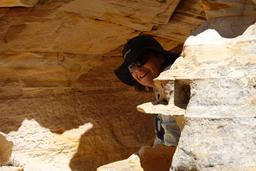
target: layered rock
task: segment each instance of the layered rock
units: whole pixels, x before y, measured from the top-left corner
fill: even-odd
[[[204,13],[200,7],[199,0],[194,0],[182,1],[177,8],[179,0],[158,1],[148,0],[139,2],[131,1],[119,1],[115,0],[108,2],[101,0],[94,2],[78,0],[72,1],[51,1],[47,0],[38,4],[32,9],[0,9],[1,22],[0,35],[1,44],[0,45],[0,51],[31,52],[48,52],[90,54],[95,54],[102,55],[116,49],[125,43],[127,39],[131,38],[142,32],[153,34],[165,45],[166,49],[170,50],[182,44],[186,37],[205,20]]]
[[[182,44],[191,33],[195,30],[203,23],[204,23],[206,19],[205,18],[204,12],[200,5],[199,1],[195,0],[190,0],[186,1],[182,1],[180,2],[178,7],[175,12],[172,16],[171,20],[166,24],[155,26],[155,28],[150,32],[149,33],[155,36],[159,37],[163,37],[178,43],[182,42]]]
[[[70,165],[70,169],[83,170],[96,170],[96,167],[112,161],[128,157],[135,151],[139,149],[141,145],[152,143],[153,131],[152,118],[137,113],[135,109],[136,105],[135,100],[139,103],[145,101],[145,95],[140,94],[122,85],[117,80],[116,82],[112,70],[113,66],[119,61],[115,58],[105,63],[108,67],[102,65],[96,66],[86,73],[83,73],[73,85],[76,88],[68,87],[61,87],[63,82],[55,81],[58,77],[61,78],[61,74],[65,74],[65,70],[55,74],[60,74],[55,76],[50,72],[48,73],[43,70],[39,71],[45,76],[37,76],[36,72],[25,79],[17,79],[17,82],[11,80],[4,82],[9,85],[2,87],[0,111],[1,131],[8,134],[19,129],[25,118],[36,120],[43,128],[48,129],[53,133],[57,134],[61,134],[67,130],[73,129],[90,121],[95,126],[79,139],[78,146],[69,161],[66,161],[65,165]],[[33,126],[31,129],[31,139],[42,139]],[[44,81],[40,80],[48,77],[52,75],[52,81]],[[13,134],[13,138],[22,136],[24,134],[19,131],[16,135]],[[25,70],[19,70],[20,75],[26,74]],[[52,64],[52,72],[57,68]],[[115,106],[110,105],[108,102],[113,102]],[[45,85],[45,87],[37,87],[41,84]],[[30,142],[26,140],[26,144],[29,146]],[[20,158],[13,164],[20,162]],[[36,152],[31,149],[31,153]],[[39,159],[41,154],[37,154]],[[121,106],[127,106],[125,109]],[[102,71],[103,66],[105,70]]]
[[[42,127],[34,120],[24,120],[21,126],[17,131],[13,131],[6,135],[7,139],[13,142],[12,156],[8,161],[13,165],[19,166],[23,167],[25,171],[33,170],[35,171],[48,170],[63,171],[67,171],[71,170],[69,164],[74,155],[77,151],[79,143],[81,136],[90,129],[94,126],[90,123],[88,123],[76,129],[69,130],[60,135],[58,134],[51,133],[50,130]]]
[[[200,8],[200,3],[194,4],[197,10],[188,10],[193,1],[180,2],[179,0],[157,1],[152,0],[138,1],[120,1],[114,0],[106,2],[102,0],[96,2],[76,0],[55,0],[42,0],[32,8],[0,8],[0,73],[1,77],[0,90],[0,123],[0,131],[8,135],[11,131],[18,131],[25,119],[33,119],[42,127],[49,130],[55,135],[80,126],[91,121],[94,127],[81,137],[77,151],[69,163],[72,170],[95,170],[99,166],[114,161],[126,158],[138,150],[143,145],[151,144],[154,137],[153,124],[153,117],[145,116],[136,111],[136,105],[152,98],[150,93],[143,94],[136,92],[131,88],[125,86],[117,80],[113,74],[113,70],[121,63],[121,46],[130,38],[144,32],[152,35],[152,30],[157,31],[158,27],[166,25],[170,21],[171,17],[177,15],[176,8],[180,9],[179,14],[175,22],[181,22],[185,16],[191,21]],[[162,44],[168,50],[179,48],[183,43],[181,39],[173,40],[163,34],[153,34]],[[0,3],[7,2],[16,6],[21,2],[33,2],[22,0],[0,1]],[[184,27],[180,34],[185,30],[187,35],[191,32],[191,28],[200,23],[196,22],[194,26]],[[204,15],[202,13],[200,22],[203,22]]]
[[[167,115],[182,115],[181,109],[185,109],[186,113],[183,113],[186,118],[185,126],[182,132],[180,140],[173,159],[171,170],[256,170],[256,160],[255,151],[256,147],[255,138],[255,114],[256,110],[255,105],[256,67],[256,23],[247,29],[242,35],[236,38],[230,39],[222,38],[215,30],[208,30],[195,37],[190,37],[186,40],[182,56],[172,65],[170,69],[162,73],[156,80],[156,84],[160,90],[159,102],[168,101],[164,104],[144,104],[137,107],[142,111],[152,113],[158,111],[162,114]]]
[[[223,17],[232,16],[243,16],[254,15],[256,14],[255,7],[254,5],[256,4],[255,1],[251,0],[245,1],[239,1],[233,0],[229,1],[213,0],[203,0],[201,1],[202,7],[203,7],[206,14],[207,19]]]
[[[127,0],[123,1],[114,0],[108,1],[98,0],[93,2],[88,0],[74,0],[69,4],[63,7],[64,11],[72,13],[78,13],[83,16],[89,17],[90,18],[94,18],[121,25],[131,28],[135,30],[146,31],[150,31],[154,25],[164,24],[168,23],[170,17],[174,11],[180,0],[152,1],[154,0],[132,1]]]
[[[136,155],[134,154],[132,155],[127,159],[120,161],[119,161],[102,166],[98,168],[97,167],[97,171],[101,171],[116,170],[116,169],[124,171],[143,171],[143,167],[142,169],[140,162],[140,158]]]
[[[0,131],[7,135],[27,126],[28,122],[22,122],[26,119],[34,119],[40,126],[40,130],[46,131],[49,136],[56,137],[60,136],[65,132],[90,122],[95,126],[80,138],[76,151],[72,151],[73,157],[68,159],[63,165],[67,168],[69,163],[71,170],[95,170],[99,166],[114,161],[126,158],[138,150],[140,146],[151,144],[154,136],[153,127],[153,117],[145,116],[135,111],[135,106],[152,98],[150,94],[142,94],[124,86],[115,78],[112,71],[121,63],[121,46],[130,38],[142,33],[153,34],[167,50],[179,50],[187,36],[198,26],[205,21],[204,9],[200,7],[199,0],[190,0],[182,1],[176,0],[158,1],[152,0],[138,1],[124,1],[112,0],[107,2],[103,0],[92,1],[72,0],[44,0],[31,8],[0,8],[0,73],[1,77],[0,90]],[[188,101],[188,94],[175,93],[180,95],[174,104],[181,104],[177,106],[173,105],[176,114],[183,115]],[[5,7],[9,4],[17,6],[31,4],[38,1],[11,0],[0,2]],[[170,93],[167,97],[163,91],[159,100],[163,103],[160,113],[169,113],[170,108],[166,108],[166,98],[174,98],[174,94]],[[246,14],[250,19],[244,20],[243,29],[253,21],[253,9],[247,5],[245,9],[250,10]],[[179,80],[177,85],[184,90],[189,90],[187,81]],[[1,157],[7,160],[10,153],[7,147],[4,155],[0,147]],[[230,28],[241,28],[241,23],[237,22],[236,26],[226,27],[225,33],[229,33]],[[16,158],[14,162],[26,167],[27,162],[23,162],[21,158]],[[13,142],[23,134],[22,131],[12,135]],[[42,140],[37,136],[37,132],[32,132],[30,138]],[[41,154],[32,156],[44,164],[45,160],[41,160]],[[167,91],[177,91],[171,86],[166,84]],[[15,152],[23,152],[20,146],[15,145]],[[1,145],[10,143],[4,138]],[[25,141],[30,143],[30,139]],[[11,169],[21,169],[13,167]]]
[[[0,5],[0,7],[14,7],[19,6],[28,7],[32,7],[36,4],[37,4],[39,0],[1,0]]]
[[[151,1],[151,0],[139,2],[124,1],[120,2],[114,0],[110,2],[106,2],[101,0],[92,3],[88,1],[74,0],[76,1],[63,1],[61,2],[43,1],[36,6],[33,10],[27,9],[0,9],[0,16],[5,16],[1,22],[1,30],[0,34],[3,41],[0,47],[1,50],[16,51],[68,52],[70,53],[103,54],[112,50],[123,44],[126,40],[144,31],[155,36],[165,38],[164,43],[167,41],[173,45],[168,49],[171,49],[183,43],[186,38],[201,24],[205,21],[205,12],[208,19],[228,17],[240,18],[237,16],[255,16],[254,4],[253,1],[232,1],[228,2],[207,0],[203,1],[194,0],[182,1],[175,0],[161,1]],[[240,23],[235,27],[228,28],[226,25],[226,32],[235,30],[241,28],[241,20],[248,22],[247,19],[239,19]],[[12,0],[1,3],[14,3]],[[24,1],[21,3],[30,3],[33,1]],[[251,23],[245,23],[244,29]],[[29,39],[32,34],[33,40]],[[116,35],[117,32],[121,34]],[[16,3],[21,1],[15,1]]]
[[[23,168],[19,167],[7,166],[2,166],[1,168],[0,166],[0,171],[24,171]]]
[[[233,0],[235,1],[206,0],[202,0],[201,5],[204,10],[207,20],[208,21],[204,23],[198,28],[194,31],[195,35],[207,29],[214,29],[223,37],[228,38],[232,38],[236,37],[240,35],[251,25],[256,21],[256,11],[255,9],[256,3],[251,0],[245,1],[241,1]]]

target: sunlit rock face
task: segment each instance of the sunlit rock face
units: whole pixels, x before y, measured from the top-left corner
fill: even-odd
[[[71,169],[69,165],[70,161],[73,157],[73,156],[77,151],[79,143],[81,136],[93,127],[92,123],[87,123],[79,127],[74,129],[68,130],[61,134],[52,133],[50,130],[42,127],[34,120],[24,120],[20,127],[17,131],[13,131],[6,135],[7,139],[13,142],[12,155],[10,160],[11,164],[23,167],[25,171],[33,170],[34,171],[52,170],[57,171],[70,171]]]
[[[101,0],[92,2],[88,0],[65,0],[61,1],[43,0],[32,8],[1,8],[0,11],[1,22],[0,37],[1,38],[0,51],[6,51],[25,52],[29,51],[38,52],[53,52],[64,53],[87,54],[97,54],[102,55],[116,49],[125,43],[127,39],[135,36],[143,32],[152,34],[158,38],[165,46],[169,50],[182,44],[188,35],[205,20],[203,9],[200,7],[199,0],[191,0],[179,2],[179,0],[156,1],[152,0],[136,1],[121,1],[113,0],[108,2]],[[175,12],[176,8],[180,11]],[[171,16],[175,17],[170,20]]]
[[[254,13],[255,5],[249,1],[243,4],[242,9],[239,7],[238,2],[225,4],[224,2],[202,1],[204,6],[208,6],[205,10],[210,19],[199,28],[195,32],[196,37],[189,37],[186,41],[181,55],[169,69],[161,73],[159,77],[155,79],[155,83],[160,94],[155,102],[150,102],[137,106],[138,110],[145,113],[160,113],[164,115],[171,115],[176,117],[185,116],[185,126],[182,132],[179,144],[172,161],[172,167],[169,169],[175,171],[182,170],[256,170],[255,141],[255,114],[256,110],[255,105],[255,85],[256,61],[255,16],[249,14],[245,12],[245,15],[237,16],[239,9],[244,10],[243,8],[252,9],[250,13]],[[224,11],[218,18],[210,17],[218,14],[217,9]],[[250,23],[254,25],[249,28],[240,36],[239,36]],[[208,30],[198,35],[196,35],[207,28],[214,28],[215,30]],[[232,39],[226,39],[220,36],[216,29],[224,37],[234,38]],[[215,9],[208,13],[210,8]]]
[[[206,170],[256,170],[256,153],[255,133],[256,123],[255,117],[256,109],[255,105],[256,83],[256,23],[247,29],[241,36],[231,39],[227,39],[220,37],[214,30],[208,30],[195,37],[189,37],[185,43],[183,54],[180,60],[174,65],[172,70],[169,74],[175,77],[175,79],[184,79],[189,81],[190,91],[190,99],[186,109],[186,113],[187,121],[182,133],[178,148],[175,154],[172,166],[173,170],[187,169]]]
[[[19,167],[9,166],[2,166],[1,168],[0,166],[0,171],[24,171],[23,168]]]
[[[119,169],[117,170],[128,171],[130,170],[135,171],[143,171],[143,167],[142,169],[140,162],[140,158],[136,155],[134,154],[132,155],[127,159],[115,162],[102,166],[98,168],[97,167],[97,171],[102,171],[115,170]]]
[[[32,7],[37,4],[39,0],[1,0],[0,5],[0,7],[14,7],[19,6],[28,7]]]
[[[145,95],[150,99],[150,95],[138,93],[124,86],[116,80],[112,72],[114,60],[105,62],[109,68],[100,64],[96,67],[78,77],[77,81],[69,86],[64,83],[61,76],[66,74],[64,68],[58,72],[58,67],[53,63],[48,66],[52,72],[47,72],[47,70],[37,70],[37,73],[32,67],[24,68],[13,74],[19,81],[6,81],[2,87],[0,108],[1,112],[0,118],[1,122],[1,132],[9,134],[20,129],[22,123],[31,131],[30,140],[32,141],[41,140],[42,137],[34,127],[28,127],[27,122],[23,123],[24,119],[34,119],[42,128],[49,129],[49,133],[62,134],[68,130],[80,127],[79,126],[89,122],[93,124],[93,128],[81,135],[78,145],[70,160],[66,160],[65,166],[69,165],[70,169],[83,170],[96,170],[96,167],[112,161],[128,157],[142,145],[151,143],[154,132],[151,118],[136,112],[136,102],[140,103],[145,100]],[[25,140],[27,135],[23,131],[16,134],[12,134],[13,139],[20,136],[20,141]],[[21,158],[16,158],[14,165],[18,166]],[[24,143],[29,146],[31,141],[26,141]],[[30,77],[21,77],[30,73]],[[39,155],[37,160],[41,159],[40,157],[41,153],[37,154]],[[30,153],[36,152],[31,149]],[[52,77],[51,81],[46,79]],[[38,87],[43,84],[45,87]],[[104,72],[101,68],[105,68]],[[67,143],[66,148],[69,148]]]
[[[60,170],[67,169],[82,171],[95,171],[97,167],[115,161],[125,159],[138,150],[142,145],[151,145],[154,137],[154,126],[153,116],[147,116],[136,111],[136,105],[153,98],[151,93],[142,93],[124,85],[114,77],[113,71],[121,62],[121,48],[128,39],[142,33],[152,34],[167,50],[178,49],[189,34],[205,20],[203,10],[197,0],[181,1],[177,0],[157,1],[153,0],[135,1],[100,0],[96,1],[70,0],[42,0],[38,1],[14,0],[0,1],[0,7],[19,6],[29,2],[38,2],[31,8],[16,7],[12,8],[0,8],[0,124],[0,132],[11,138],[3,142],[14,143],[14,147],[4,149],[0,146],[1,159],[7,160],[12,149],[15,159],[9,158],[8,165],[13,165],[11,169],[29,168],[29,161],[36,161],[39,165],[47,163],[48,168],[53,167]],[[65,160],[61,161],[57,156],[62,156],[61,152],[55,145],[54,154],[44,148],[39,150],[30,151],[30,143],[45,143],[52,142],[57,137],[90,122],[94,127],[81,135],[72,152],[67,155],[67,151],[62,150]],[[49,141],[45,141],[41,135],[36,132],[46,131]],[[33,120],[34,126],[29,127],[29,122],[24,120]],[[175,24],[179,25],[179,30],[173,28]],[[26,161],[22,156],[23,151],[26,157]],[[64,145],[68,148],[72,143]],[[51,159],[56,162],[46,162]],[[16,142],[24,140],[22,144]],[[22,148],[26,146],[25,153]],[[37,165],[31,167],[38,169]],[[5,167],[0,167],[0,169],[8,169]],[[45,158],[48,153],[49,159]],[[170,20],[173,16],[175,20]]]
[[[136,105],[152,99],[152,94],[137,92],[119,82],[113,74],[113,70],[121,63],[121,48],[128,39],[142,33],[152,34],[167,50],[180,50],[184,41],[199,25],[205,21],[205,9],[201,8],[199,0],[191,0],[181,1],[177,0],[157,1],[153,0],[137,1],[99,0],[95,1],[79,0],[42,0],[38,1],[18,0],[6,0],[0,2],[0,6],[35,6],[31,8],[0,8],[0,124],[0,130],[5,136],[1,140],[0,152],[2,161],[6,162],[9,157],[8,165],[15,165],[11,169],[19,169],[32,167],[38,169],[41,164],[48,163],[47,168],[79,170],[94,171],[97,167],[113,161],[124,159],[136,152],[143,145],[150,145],[154,137],[153,124],[153,116],[140,114],[136,110]],[[39,148],[42,153],[30,153],[30,144],[43,142],[63,142],[63,138],[54,138],[64,136],[67,131],[74,130],[87,123],[91,123],[93,128],[81,134],[79,140],[75,139],[75,144],[64,141],[64,146],[68,148],[72,145],[71,152],[67,154],[65,150],[60,152],[59,146],[53,149],[58,152],[53,154],[45,149]],[[188,101],[188,94],[179,94],[178,101],[170,103],[178,115],[183,115]],[[179,83],[180,88],[186,91],[190,89],[186,80]],[[172,93],[166,95],[163,91],[159,101],[165,98],[170,99],[175,98]],[[169,108],[163,105],[160,113],[169,113]],[[166,86],[167,91],[176,89],[166,83],[158,86]],[[48,141],[37,133],[42,132],[47,133]],[[24,139],[24,147],[28,147],[25,154],[22,143],[16,143]],[[242,28],[245,28],[252,20],[247,19]],[[39,165],[29,165],[30,159]],[[246,15],[250,18],[254,13],[249,11]],[[231,28],[241,28],[228,25],[226,32]],[[11,151],[15,154],[13,158],[9,158]],[[63,153],[65,160],[58,159]],[[22,152],[27,158],[19,157]],[[245,95],[239,101],[247,100]],[[241,2],[235,7],[240,9]],[[204,7],[208,5],[212,3],[204,3]],[[47,155],[55,157],[47,159]],[[3,144],[9,145],[5,149]],[[55,162],[46,162],[51,159]],[[247,12],[250,6],[246,6]],[[14,144],[12,149],[10,144]]]
[[[168,102],[164,104],[156,104],[148,103],[138,106],[138,109],[146,113],[151,113],[158,111],[165,115],[184,115],[186,119],[185,124],[177,149],[173,158],[171,170],[228,170],[256,170],[256,153],[255,132],[256,124],[255,120],[256,106],[255,108],[256,90],[256,24],[254,24],[247,29],[242,35],[232,39],[222,38],[215,30],[208,30],[196,36],[191,36],[186,40],[182,54],[169,69],[162,73],[156,80],[157,87],[161,90],[160,95],[159,103],[164,100]]]
[[[201,0],[201,4],[204,9],[207,19],[217,18],[222,17],[239,16],[244,16],[255,15],[256,13],[254,5],[256,4],[255,0],[241,1],[237,1],[235,0],[231,1],[213,0]]]

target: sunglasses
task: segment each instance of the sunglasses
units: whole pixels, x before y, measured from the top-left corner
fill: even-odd
[[[145,55],[141,57],[140,60],[137,61],[129,65],[128,68],[129,72],[132,73],[137,69],[143,67],[144,64],[147,63],[148,59],[149,61],[149,57],[146,55]]]
[[[138,62],[135,63],[133,63],[128,66],[128,69],[131,74],[137,69],[142,67],[144,65]]]

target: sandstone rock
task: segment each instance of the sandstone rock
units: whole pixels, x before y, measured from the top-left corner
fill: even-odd
[[[251,25],[256,21],[256,15],[251,15],[247,16],[239,16],[221,17],[209,19],[198,27],[198,28],[194,30],[192,34],[195,35],[196,35],[208,29],[213,29],[217,31],[222,37],[228,38],[232,38],[236,37],[240,35]]]
[[[151,31],[150,30],[150,34],[161,37],[167,38],[171,40],[183,43],[190,34],[199,26],[206,20],[205,17],[203,10],[200,5],[199,0],[188,0],[184,1],[181,1],[178,6],[170,21],[166,24],[158,26]]]
[[[65,132],[61,135],[55,134],[50,132],[50,130],[42,127],[34,120],[24,120],[21,126],[17,132],[14,131],[7,134],[7,138],[13,142],[13,149],[11,161],[13,165],[20,166],[24,167],[24,170],[27,171],[34,170],[32,171],[51,170],[63,170],[71,170],[69,164],[69,163],[73,156],[77,151],[81,135],[88,131],[88,130],[92,128],[92,124],[88,123],[82,126],[77,129],[70,130]]]
[[[63,10],[72,13],[77,13],[77,14],[91,18],[95,18],[109,22],[113,23],[118,24],[132,28],[136,30],[145,31],[150,31],[154,24],[166,24],[169,20],[170,17],[174,11],[176,7],[180,0],[152,1],[154,0],[134,1],[121,1],[113,0],[109,1],[99,0],[95,1],[83,0],[74,0],[68,4],[63,7]]]
[[[39,0],[1,0],[0,5],[0,7],[12,7],[19,6],[28,7],[32,7],[37,4]]]
[[[172,170],[243,170],[253,170],[256,166],[256,160],[255,151],[256,147],[254,142],[255,138],[255,98],[256,72],[255,68],[256,62],[255,57],[256,41],[255,37],[256,23],[247,29],[242,36],[232,39],[226,39],[222,38],[214,31],[208,30],[195,37],[189,37],[185,43],[183,54],[184,59],[177,60],[168,74],[176,80],[182,79],[189,80],[188,84],[190,87],[191,94],[185,115],[187,118],[177,150],[173,159]]]
[[[170,75],[176,79],[191,79],[214,78],[238,78],[254,76],[255,70],[252,66],[256,63],[254,59],[255,55],[254,44],[255,39],[253,35],[255,34],[255,30],[253,26],[250,26],[243,35],[233,39],[229,39],[221,38],[217,32],[213,30],[209,30],[204,32],[200,34],[196,37],[192,36],[187,39],[183,52],[182,56],[185,57],[177,60],[172,67],[172,69],[164,73],[164,75]],[[197,53],[192,59],[187,57],[189,53],[192,54]],[[216,51],[224,55],[216,55]],[[161,81],[161,76],[157,79]],[[246,53],[248,55],[243,55]]]
[[[227,103],[234,104],[233,113],[237,113],[234,111],[241,110],[239,113],[241,117],[242,112],[247,113],[243,116],[253,115],[254,108],[252,104],[255,103],[250,100],[253,96],[254,90],[253,85],[255,84],[253,76],[255,72],[254,63],[255,65],[254,59],[255,55],[253,42],[246,42],[242,39],[255,40],[248,35],[254,35],[254,29],[252,27],[245,32],[243,37],[239,37],[235,39],[222,39],[215,31],[211,30],[198,35],[196,38],[191,37],[187,40],[183,51],[183,55],[185,58],[180,57],[170,69],[160,74],[160,76],[155,80],[155,84],[162,93],[160,93],[161,98],[167,100],[168,104],[154,105],[146,104],[138,107],[138,109],[147,113],[153,113],[158,111],[163,114],[175,115],[185,114],[183,112],[179,112],[179,106],[187,107],[186,106],[191,95],[194,97],[196,88],[199,81],[203,92],[208,88],[208,91],[214,91],[205,96],[205,93],[201,93],[198,97],[202,103],[210,100],[211,99],[216,101],[211,103],[225,104]],[[220,98],[224,92],[231,95],[224,99]],[[247,104],[251,107],[249,109],[246,105],[241,108],[235,105],[235,104]],[[185,57],[189,54],[196,54],[193,58]],[[215,94],[214,92],[217,87],[219,88],[219,94]],[[217,51],[224,54],[222,56],[214,54]],[[198,108],[193,112],[197,115]],[[189,108],[196,108],[196,104],[195,106],[189,106]],[[209,105],[204,110],[210,110]],[[175,80],[188,80],[182,83],[183,82]],[[193,81],[193,85],[190,80],[198,80],[197,82]],[[238,80],[232,80],[233,76]],[[234,84],[232,89],[230,88],[231,84]],[[170,97],[164,97],[166,93]],[[229,99],[234,99],[234,103]],[[222,113],[222,117],[224,117],[224,113]],[[237,88],[241,91],[236,91]],[[240,78],[242,77],[249,77],[247,78]],[[206,81],[202,80],[208,78]],[[244,93],[249,91],[251,93]],[[201,96],[204,94],[205,98]],[[173,110],[172,114],[169,112]],[[246,56],[242,55],[246,53]],[[226,49],[222,47],[227,47]]]
[[[255,130],[256,124],[255,118],[237,118],[233,117],[235,118],[221,119],[194,118],[186,120],[188,121],[182,132],[182,136],[181,136],[177,150],[173,158],[172,170],[204,170],[208,171],[231,170],[253,170],[256,168],[255,164],[256,160],[255,152]]]
[[[107,171],[111,170],[116,171],[114,170],[121,171],[143,171],[143,170],[140,164],[140,160],[138,156],[134,154],[132,155],[128,158],[128,159],[112,163],[102,166],[98,168],[97,167],[97,171]]]
[[[4,134],[0,133],[0,165],[2,165],[8,162],[11,155],[13,144],[12,142],[7,140]]]
[[[2,91],[0,93],[0,98],[14,97],[18,97],[22,95],[22,87],[36,87],[40,86],[47,87],[52,87],[56,86],[67,87],[77,80],[82,74],[86,74],[89,70],[97,66],[102,65],[101,61],[102,57],[98,56],[93,56],[87,57],[83,55],[75,55],[59,53],[4,53],[0,55],[1,63],[0,62],[1,70],[0,68],[1,79],[0,77],[1,83],[0,83]]]
[[[171,115],[169,114],[178,115],[183,115],[185,114],[185,110],[176,106],[173,103],[172,105],[168,104],[169,105],[163,104],[154,104],[151,102],[147,102],[149,103],[145,103],[137,106],[137,110],[144,113],[152,114],[156,114],[156,113],[164,115]]]
[[[106,171],[110,170],[123,171],[130,171],[128,170],[137,171],[144,171],[142,170],[149,171],[155,171],[159,170],[164,171],[169,169],[171,162],[172,158],[176,148],[172,146],[167,146],[160,144],[157,145],[153,147],[147,146],[140,147],[142,148],[138,151],[139,157],[135,154],[124,160],[119,161],[115,162],[102,166],[97,169],[97,171]]]
[[[47,1],[40,3],[32,10],[19,9],[15,11],[0,10],[0,16],[3,16],[0,26],[0,41],[1,39],[0,51],[11,51],[22,52],[26,51],[41,52],[51,52],[89,54],[103,54],[113,50],[124,44],[126,40],[137,35],[142,31],[154,31],[148,33],[162,38],[162,42],[168,51],[182,44],[185,39],[200,23],[204,21],[204,17],[200,8],[199,4],[192,1],[183,1],[178,8],[179,12],[173,16],[169,26],[168,22],[174,10],[179,2],[178,0],[169,0],[165,2],[146,0],[148,1],[138,2],[125,1],[119,2],[113,1],[112,3],[99,0],[95,3],[90,3],[86,1],[77,0],[71,2],[61,1],[63,2]]]
[[[143,167],[144,171],[159,171],[157,170],[165,171],[169,170],[172,160],[173,155],[176,149],[176,147],[172,146],[166,146],[162,144],[158,144],[153,147],[146,146],[141,148],[139,152],[140,159],[142,167]]]
[[[208,19],[213,18],[223,17],[234,16],[240,15],[241,16],[251,15],[252,16],[256,14],[255,8],[255,4],[252,0],[244,1],[235,1],[237,0],[230,1],[212,0],[202,0],[201,3],[203,8],[204,8],[206,15],[206,16]]]
[[[23,168],[19,167],[9,166],[0,166],[0,171],[23,171]]]
[[[22,54],[2,54],[1,63],[1,75],[3,76],[1,81],[0,106],[1,115],[0,116],[0,130],[7,134],[20,128],[22,122],[25,118],[30,119],[34,119],[43,127],[49,129],[52,133],[61,134],[67,130],[72,129],[90,121],[95,126],[91,130],[81,137],[78,149],[70,161],[70,168],[73,170],[82,170],[95,171],[97,167],[113,161],[120,160],[126,158],[139,149],[142,145],[152,143],[154,136],[153,116],[146,116],[136,111],[136,105],[149,100],[153,94],[149,93],[143,93],[137,92],[121,83],[113,74],[113,68],[117,67],[121,61],[120,56],[93,56],[69,54],[41,53],[26,53]]]
[[[194,31],[196,27],[205,21],[204,9],[201,8],[198,0],[188,0],[179,2],[179,0],[157,1],[150,0],[140,1],[120,1],[114,0],[108,1],[98,0],[93,2],[78,0],[63,0],[59,1],[43,0],[32,8],[0,8],[0,15],[0,100],[0,131],[7,134],[17,131],[25,118],[36,120],[41,126],[43,130],[48,130],[49,136],[58,142],[62,142],[65,131],[75,128],[87,122],[93,123],[94,127],[80,138],[79,142],[65,141],[72,146],[72,150],[76,146],[77,150],[72,151],[73,157],[69,156],[64,149],[65,162],[62,166],[74,170],[82,170],[93,171],[100,165],[126,158],[131,154],[135,152],[143,145],[151,143],[154,136],[153,129],[153,117],[136,113],[135,106],[142,102],[147,101],[152,97],[148,94],[142,94],[124,86],[113,76],[113,69],[119,65],[122,59],[120,55],[122,46],[126,40],[143,32],[154,35],[167,50],[179,49],[187,36]],[[161,113],[169,115],[169,107],[173,107],[178,110],[170,114],[175,115],[184,114],[191,93],[182,94],[183,90],[190,90],[191,79],[182,80],[175,80],[167,70],[165,83],[160,79],[157,84],[164,89],[160,94],[159,105],[148,103],[153,108],[146,112],[158,111],[157,105],[161,107]],[[245,28],[253,19],[253,6],[248,6],[248,0],[245,6],[246,17],[239,17],[229,21],[235,25],[222,24],[226,19],[214,21],[227,28],[224,33],[233,34],[242,27]],[[239,99],[239,103],[249,102],[254,105],[254,100],[248,97],[254,92],[246,93],[254,83],[246,79],[235,80],[224,80],[230,85],[237,84],[242,87],[241,92],[243,96]],[[27,170],[39,169],[41,160],[40,156],[31,155],[31,162],[35,161],[39,165],[30,165],[30,162],[24,161]],[[193,83],[195,90],[190,91],[201,96],[203,91],[200,85],[206,85],[202,82]],[[216,10],[205,8],[206,12],[217,11],[212,16],[226,16],[224,9]],[[234,6],[237,16],[243,15],[238,9],[242,9],[243,2],[238,2],[239,7]],[[17,141],[22,138],[16,132],[11,138]],[[220,83],[213,79],[209,88],[214,87]],[[44,154],[50,159],[54,155],[46,150]],[[227,87],[219,86],[222,91],[230,93]],[[20,154],[23,149],[19,145],[15,152]],[[55,167],[53,162],[42,167]],[[29,155],[32,150],[28,149],[23,155]],[[180,58],[177,62],[185,63],[184,58]],[[232,97],[237,97],[240,92],[236,92]],[[220,98],[217,94],[208,97]],[[235,72],[230,75],[238,75],[240,72]],[[221,99],[226,104],[228,99]],[[54,159],[55,163],[60,164],[58,160]],[[31,133],[34,129],[27,128]],[[255,52],[253,46],[250,51]],[[24,147],[29,145],[24,142]],[[180,73],[176,67],[176,73]],[[181,73],[181,77],[187,72]],[[246,88],[246,82],[250,82]],[[194,101],[200,101],[196,97]],[[31,141],[35,138],[31,135]],[[30,143],[30,139],[25,141]],[[69,144],[64,146],[69,148]]]
[[[223,38],[214,30],[208,30],[196,36],[191,36],[186,40],[182,54],[169,69],[161,73],[159,77],[155,79],[155,84],[158,90],[158,103],[148,103],[138,106],[138,110],[148,113],[160,113],[166,115],[176,115],[183,114],[176,109],[182,109],[187,111],[183,113],[186,118],[186,124],[182,132],[179,144],[174,156],[171,170],[228,170],[253,170],[256,166],[255,145],[254,141],[255,137],[255,117],[256,109],[255,107],[256,91],[255,87],[256,83],[256,55],[255,51],[256,47],[256,23],[247,29],[242,35],[232,39]]]
[[[76,14],[65,14],[62,17],[59,13],[59,16],[52,18],[45,18],[45,20],[37,22],[32,21],[21,24],[12,25],[6,30],[3,41],[0,46],[0,51],[9,51],[22,52],[26,51],[49,52],[73,53],[80,54],[103,54],[115,49],[125,42],[128,37],[132,37],[138,34],[133,30],[123,26],[119,26],[111,23],[102,21],[98,21],[91,19],[87,18],[83,18]],[[119,33],[118,35],[115,33]]]

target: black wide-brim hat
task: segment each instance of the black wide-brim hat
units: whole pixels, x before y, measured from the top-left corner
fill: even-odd
[[[133,38],[128,41],[125,45],[123,49],[122,53],[124,60],[124,61],[114,72],[118,79],[124,83],[128,85],[132,86],[136,84],[136,81],[132,76],[128,68],[128,66],[139,61],[143,63],[143,59],[146,63],[144,54],[145,54],[150,51],[156,52],[164,55],[165,57],[168,52],[164,50],[160,44],[152,37],[148,35],[140,35],[138,36]]]

